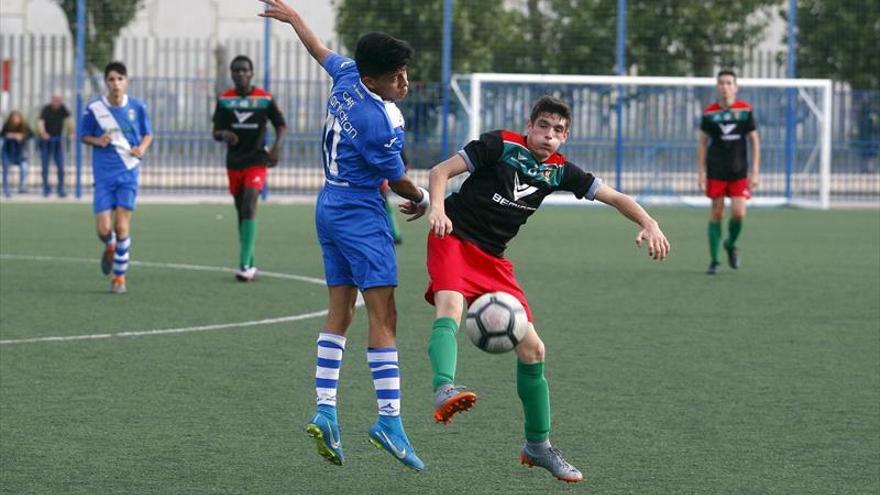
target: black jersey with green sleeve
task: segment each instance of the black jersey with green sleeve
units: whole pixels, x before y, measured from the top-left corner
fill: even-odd
[[[238,144],[228,146],[226,164],[228,169],[243,169],[251,166],[268,165],[269,157],[265,144],[266,122],[272,122],[276,130],[287,125],[270,92],[254,87],[249,95],[243,96],[238,94],[234,88],[226,90],[218,97],[213,119],[214,130],[228,130],[234,132],[238,138]]]
[[[737,100],[729,107],[725,108],[716,102],[704,109],[700,128],[708,137],[709,141],[706,156],[706,168],[707,178],[730,181],[746,178],[748,173],[748,165],[746,136],[757,129],[751,105],[744,101]]]
[[[458,153],[466,162],[471,175],[463,182],[460,190],[445,199],[445,210],[453,225],[453,232],[458,236],[475,244],[488,253],[501,257],[509,241],[518,233],[519,229],[538,208],[546,196],[557,190],[570,191],[578,198],[593,199],[601,181],[565,159],[562,154],[555,153],[543,162],[539,162],[528,149],[525,136],[505,130],[499,130],[482,134],[478,140],[471,141]]]

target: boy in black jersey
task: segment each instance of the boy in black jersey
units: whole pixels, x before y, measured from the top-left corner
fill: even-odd
[[[470,171],[459,192],[431,205],[427,261],[430,279],[425,298],[437,308],[428,350],[432,366],[435,395],[435,420],[446,424],[455,413],[471,408],[476,399],[475,394],[454,385],[457,350],[455,335],[466,300],[468,304],[484,293],[502,291],[512,294],[524,305],[530,323],[528,334],[517,347],[517,390],[524,407],[526,444],[520,455],[522,463],[544,467],[562,481],[575,482],[582,480],[582,474],[567,462],[549,442],[550,422],[549,388],[543,372],[544,346],[532,324],[532,314],[522,290],[515,278],[512,264],[502,256],[506,246],[547,195],[558,190],[572,191],[577,198],[596,199],[612,206],[641,227],[636,237],[637,245],[647,242],[649,255],[660,261],[668,255],[670,245],[655,220],[629,196],[620,193],[565,159],[557,150],[567,139],[571,121],[568,105],[555,98],[544,95],[533,107],[525,135],[503,130],[490,132],[469,143],[453,157],[435,166],[430,173],[430,192],[434,198],[444,198],[449,178]]]
[[[234,198],[238,219],[240,250],[239,269],[235,274],[239,281],[246,282],[254,280],[257,272],[254,262],[254,254],[257,225],[255,216],[258,200],[267,178],[267,168],[275,165],[279,158],[279,153],[286,127],[284,118],[270,93],[251,84],[253,76],[253,63],[247,56],[239,55],[229,64],[234,86],[219,95],[213,119],[213,136],[215,140],[225,142],[228,148],[226,162],[230,193]],[[270,150],[264,145],[267,122],[274,124],[276,138]]]
[[[711,206],[708,233],[711,261],[706,273],[715,275],[719,266],[718,253],[722,235],[722,223],[725,196],[731,197],[731,216],[728,226],[728,238],[724,241],[723,246],[727,254],[729,266],[734,269],[739,268],[739,255],[735,244],[740,233],[746,212],[746,203],[759,183],[760,157],[760,142],[752,108],[749,103],[735,98],[738,90],[735,72],[723,69],[717,76],[717,88],[719,99],[704,109],[701,121],[697,157],[699,186],[711,200]],[[746,139],[751,144],[752,158],[752,170],[749,176]]]

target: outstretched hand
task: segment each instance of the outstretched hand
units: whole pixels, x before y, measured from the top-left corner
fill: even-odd
[[[289,22],[295,13],[295,11],[281,0],[258,0],[266,5],[265,10],[259,13],[257,16],[275,19],[284,22]]]
[[[399,210],[405,215],[411,215],[407,220],[408,222],[415,220],[423,216],[427,212],[427,207],[420,207],[418,203],[409,200],[399,204]]]
[[[667,257],[671,248],[669,242],[664,234],[656,224],[654,224],[639,231],[635,241],[637,246],[641,247],[644,241],[648,247],[648,254],[655,260],[660,261]]]

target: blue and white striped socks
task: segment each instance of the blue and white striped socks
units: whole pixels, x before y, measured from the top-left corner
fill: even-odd
[[[321,331],[318,336],[317,345],[317,359],[315,380],[316,398],[318,409],[332,415],[335,421],[335,414],[337,390],[346,337]]]
[[[130,236],[117,241],[113,263],[113,272],[115,276],[124,276],[126,275],[129,262],[129,254],[131,243],[131,239]]]
[[[317,358],[315,382],[317,410],[329,415],[335,420],[336,414],[337,392],[342,360],[346,342],[346,337],[325,332],[320,332],[317,343]],[[381,419],[399,422],[400,410],[400,376],[397,350],[393,346],[383,348],[368,348],[367,357],[375,388],[379,415]]]
[[[398,363],[398,354],[396,348],[392,347],[368,348],[367,355],[376,393],[378,409],[380,417],[392,417],[399,418],[400,412],[400,375]]]

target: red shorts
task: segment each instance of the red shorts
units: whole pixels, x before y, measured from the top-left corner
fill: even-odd
[[[747,199],[751,199],[751,194],[749,188],[749,179],[745,178],[731,181],[708,178],[706,184],[706,196],[710,198],[729,197],[743,197]]]
[[[524,293],[515,278],[513,266],[510,261],[492,255],[484,251],[474,244],[452,234],[439,238],[433,232],[429,232],[427,244],[427,262],[429,281],[425,294],[426,301],[433,305],[435,291],[448,290],[461,293],[469,305],[477,298],[485,293],[501,291],[511,294],[522,303],[529,321],[533,322],[533,317]]]
[[[243,169],[227,169],[228,180],[229,184],[229,191],[233,196],[238,195],[244,188],[253,188],[262,191],[266,182],[267,176],[267,167],[262,165],[248,167]]]

